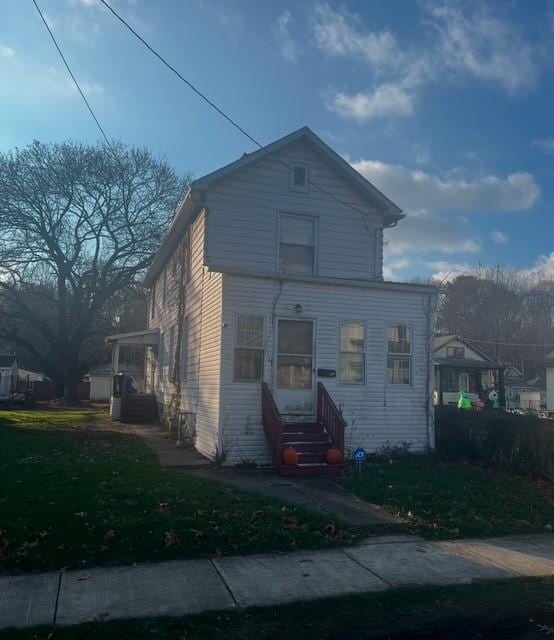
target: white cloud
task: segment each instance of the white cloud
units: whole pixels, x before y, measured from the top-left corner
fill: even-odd
[[[392,84],[382,84],[371,92],[350,95],[340,92],[334,96],[329,104],[329,108],[344,117],[351,118],[360,122],[392,115],[401,116],[411,116],[414,111],[414,97],[407,91],[400,86]]]
[[[426,263],[426,268],[433,271],[431,278],[441,283],[445,283],[452,280],[461,275],[468,274],[476,271],[476,267],[467,263],[460,263],[444,261],[431,261]]]
[[[325,2],[316,2],[312,19],[313,32],[316,46],[330,55],[337,56],[348,56],[362,59],[377,70],[381,70],[402,65],[402,53],[397,43],[396,38],[390,31],[362,32],[357,17],[345,11],[335,11]]]
[[[547,255],[539,255],[535,263],[530,269],[523,270],[530,275],[535,275],[546,278],[554,278],[554,251]]]
[[[0,57],[10,58],[14,57],[16,53],[14,49],[8,46],[0,44]]]
[[[546,153],[550,154],[554,154],[554,137],[545,137],[547,138],[537,139],[532,142],[532,146],[539,148]]]
[[[387,244],[386,249],[387,256],[405,256],[414,254],[435,252],[449,255],[461,253],[477,254],[481,249],[478,233],[472,224],[465,223],[454,217],[444,217],[434,214],[419,211],[410,213],[394,228],[386,231]]]
[[[406,269],[410,267],[411,261],[405,258],[394,260],[387,260],[383,267],[383,276],[385,280],[394,281],[398,281],[401,277],[398,272],[398,271]]]
[[[503,245],[508,244],[509,240],[508,236],[503,232],[498,230],[493,230],[490,235],[491,238],[494,244]]]
[[[428,2],[426,6],[433,19],[432,23],[439,33],[438,58],[443,65],[464,74],[468,74],[481,80],[494,83],[512,92],[528,88],[534,85],[539,75],[539,68],[535,58],[535,51],[532,45],[526,41],[516,26],[506,19],[494,14],[482,3],[476,10],[474,5],[464,5],[448,2]]]
[[[474,180],[465,180],[445,178],[418,170],[409,169],[401,165],[394,165],[372,160],[361,160],[351,165],[386,194],[390,194],[397,204],[405,210],[450,211],[473,213],[504,211],[517,211],[529,209],[536,201],[540,195],[540,188],[533,176],[525,172],[515,172],[504,178],[492,175],[485,176]]]
[[[420,31],[425,29],[426,38],[414,46],[388,29],[377,30],[365,28],[359,17],[343,9],[335,9],[325,2],[316,2],[311,19],[313,38],[316,47],[328,55],[360,61],[367,65],[368,77],[364,82],[370,89],[351,91],[334,89],[334,98],[328,101],[328,107],[343,116],[362,122],[378,117],[406,117],[414,114],[416,102],[425,88],[432,83],[449,82],[457,78],[475,78],[490,85],[495,85],[512,94],[531,89],[537,84],[544,58],[544,43],[537,39],[532,42],[524,34],[521,27],[506,16],[507,8],[493,5],[494,10],[485,4],[450,2],[446,0],[422,0],[421,5],[424,15]]]
[[[278,18],[274,29],[274,33],[280,45],[282,57],[289,62],[296,62],[302,53],[302,49],[294,39],[290,32],[290,25],[292,21],[292,15],[290,11],[286,9],[282,13]]]

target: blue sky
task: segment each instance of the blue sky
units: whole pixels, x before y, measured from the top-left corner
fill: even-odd
[[[479,264],[506,264],[526,271],[554,275],[554,185],[554,0],[469,2],[442,0],[368,2],[216,0],[112,0],[115,8],[192,81],[258,139],[265,143],[307,124],[406,211],[409,217],[387,236],[386,273],[391,279],[454,272]],[[254,149],[252,145],[164,68],[94,0],[39,0],[39,3],[109,137],[147,147],[166,158],[179,171],[202,175]],[[5,150],[33,141],[97,140],[100,135],[65,72],[31,1],[0,0],[0,149]]]

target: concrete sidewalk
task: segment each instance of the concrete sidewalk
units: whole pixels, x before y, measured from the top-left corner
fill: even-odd
[[[408,536],[386,536],[368,539],[360,545],[341,549],[274,555],[259,555],[201,560],[178,561],[37,575],[0,577],[0,627],[28,627],[41,624],[76,624],[87,621],[137,617],[186,615],[209,610],[284,604],[296,601],[383,590],[406,585],[443,585],[467,583],[477,580],[510,578],[526,576],[554,576],[554,534],[432,543]]]

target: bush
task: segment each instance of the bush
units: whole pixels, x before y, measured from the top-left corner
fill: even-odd
[[[458,460],[477,461],[501,467],[506,470],[524,474],[532,473],[554,479],[554,421],[541,419],[536,416],[508,414],[502,411],[481,411],[460,410],[450,407],[440,407],[436,413],[436,452],[440,458],[448,460]]]

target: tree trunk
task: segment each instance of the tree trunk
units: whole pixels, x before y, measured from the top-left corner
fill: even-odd
[[[75,406],[80,404],[79,396],[78,392],[80,379],[80,370],[77,364],[70,364],[65,368],[64,375],[64,404],[67,406]]]

